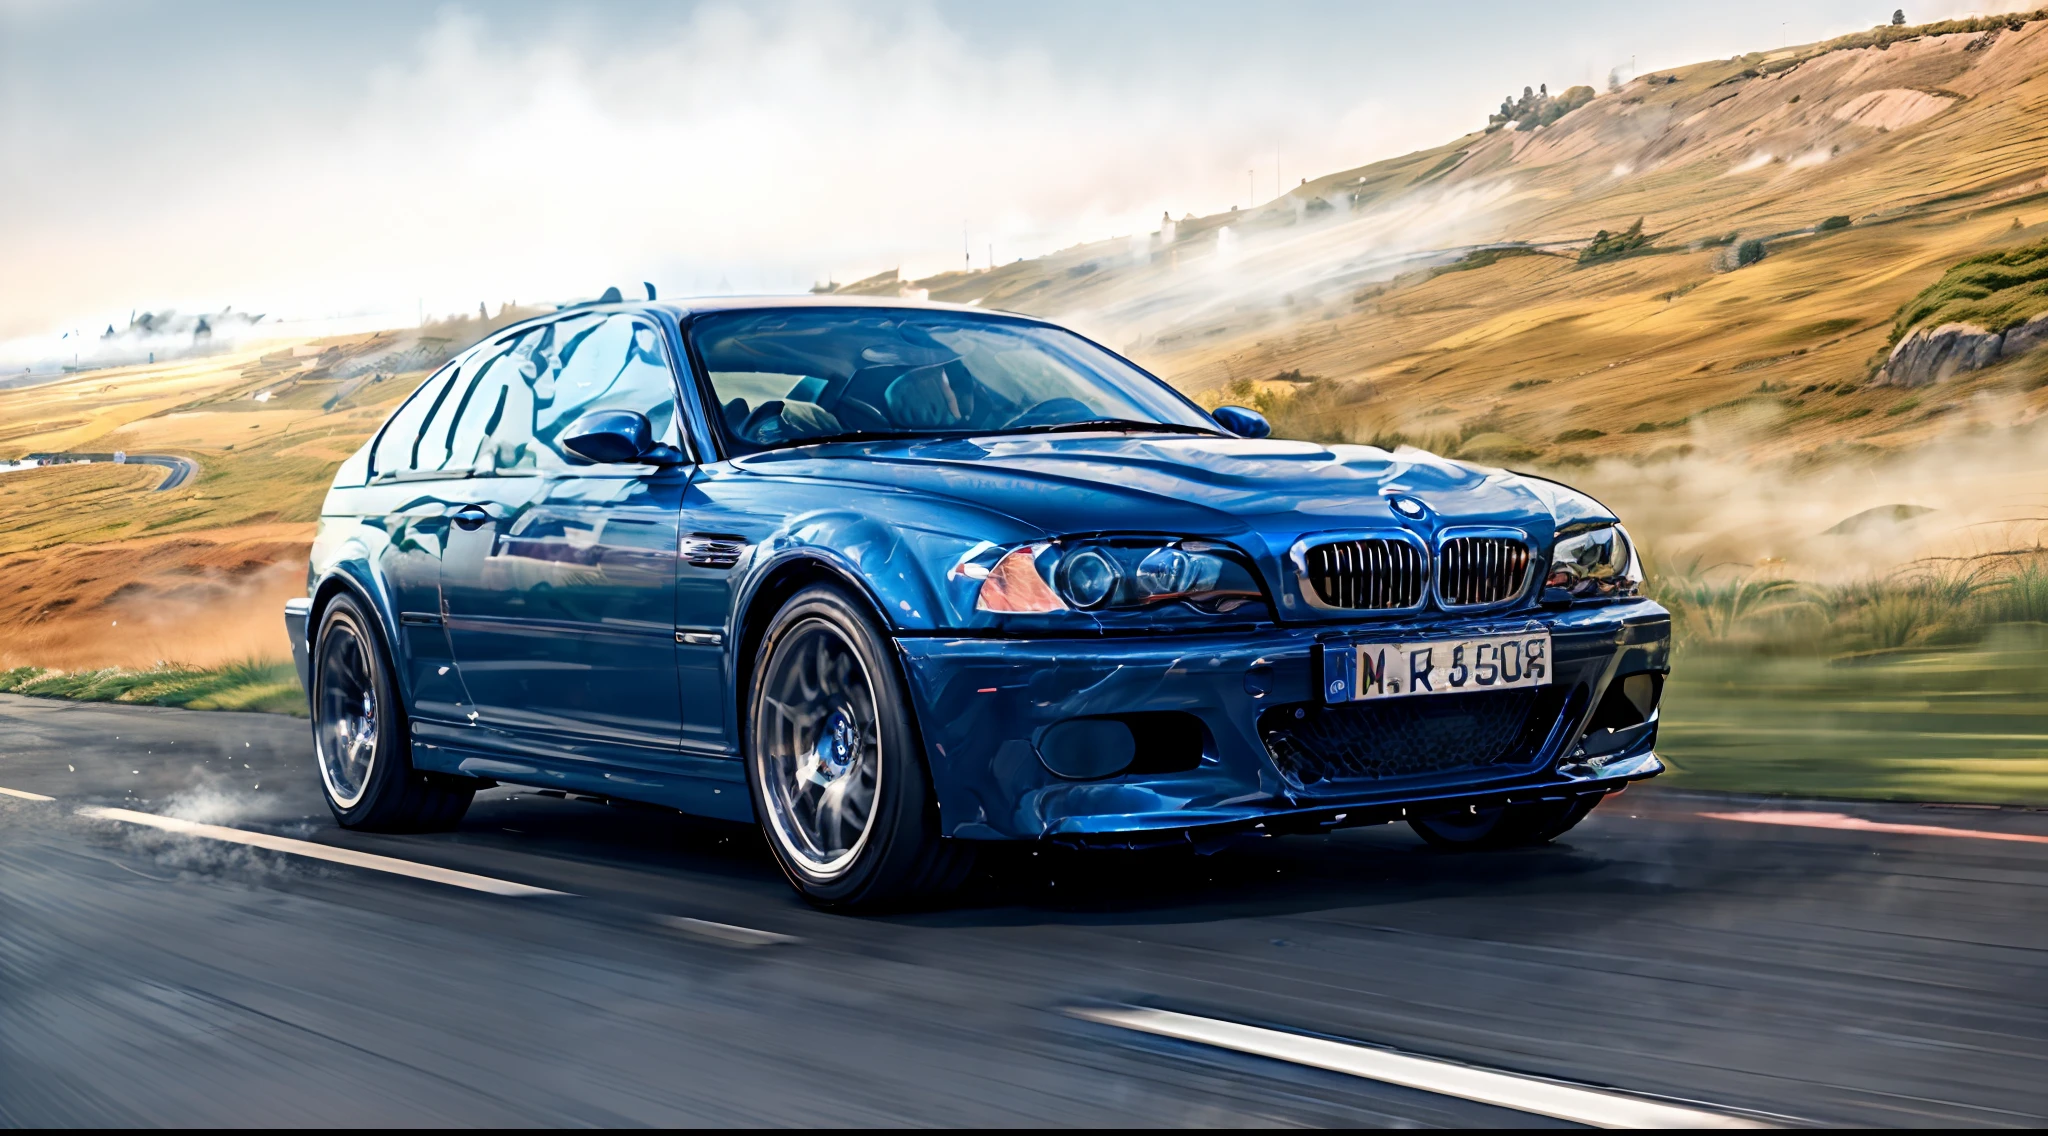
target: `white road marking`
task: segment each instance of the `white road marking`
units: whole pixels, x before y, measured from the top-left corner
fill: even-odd
[[[78,815],[142,825],[184,835],[207,838],[385,872],[496,895],[512,897],[557,896],[569,893],[353,850],[233,828],[198,823],[125,809],[89,807],[78,809]]]
[[[32,801],[47,802],[55,799],[52,797],[15,789],[0,787],[0,795],[5,795]]]
[[[687,917],[669,916],[656,916],[654,922],[692,936],[725,945],[746,948],[752,948],[795,943],[801,941],[794,936]]]
[[[1871,821],[1839,813],[1767,810],[1728,813],[1702,812],[1701,817],[1726,821],[1855,831],[1968,838],[2012,842],[2048,844],[2048,836],[1939,826]]]
[[[1602,1128],[1770,1128],[1760,1121],[1518,1074],[1499,1072],[1448,1061],[1178,1013],[1140,1008],[1075,1008],[1068,1011],[1074,1017],[1145,1033],[1198,1043]]]

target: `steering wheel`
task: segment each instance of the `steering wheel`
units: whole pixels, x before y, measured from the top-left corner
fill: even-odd
[[[779,399],[765,402],[751,412],[737,430],[741,437],[756,443],[765,443],[782,440],[763,436],[763,432],[772,424],[779,426],[781,413],[784,403]]]
[[[1098,418],[1103,416],[1083,402],[1073,397],[1062,396],[1039,402],[1023,411],[1004,424],[1005,428],[1052,425],[1068,422],[1078,422]]]

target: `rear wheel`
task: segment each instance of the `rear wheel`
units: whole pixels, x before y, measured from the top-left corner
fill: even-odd
[[[1602,800],[1602,794],[1594,793],[1564,800],[1526,802],[1409,818],[1410,826],[1432,846],[1454,850],[1480,850],[1545,844],[1578,824]]]
[[[324,610],[314,648],[312,712],[316,759],[325,799],[341,827],[383,831],[433,831],[452,827],[463,815],[473,798],[473,789],[455,787],[411,768],[409,742],[383,650],[364,611],[352,596],[339,596]]]
[[[958,886],[971,864],[970,851],[940,836],[935,798],[900,679],[874,621],[836,589],[820,586],[801,591],[778,611],[763,640],[748,700],[747,771],[756,811],[771,850],[787,878],[810,902],[828,908],[873,907],[935,897]]]

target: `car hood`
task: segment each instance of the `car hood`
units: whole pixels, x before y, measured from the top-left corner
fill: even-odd
[[[1499,524],[1524,529],[1534,541],[1547,542],[1558,524],[1613,520],[1596,501],[1541,479],[1450,461],[1417,449],[1173,435],[1061,435],[1014,438],[818,445],[763,453],[735,463],[753,472],[815,478],[951,497],[1010,516],[1050,536],[1107,532],[1152,532],[1242,540],[1253,537],[1282,552],[1304,533],[1401,527],[1422,531],[1464,524]],[[1389,502],[1409,497],[1426,507],[1424,518],[1403,518]]]

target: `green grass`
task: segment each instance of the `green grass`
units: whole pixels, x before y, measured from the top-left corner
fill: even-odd
[[[1754,572],[1727,576],[1681,573],[1655,579],[1651,591],[1673,612],[1678,650],[1666,696],[1659,748],[1674,764],[1674,782],[1698,788],[1797,795],[2048,804],[2048,556],[2037,553],[1923,562],[1886,577],[1833,585],[1812,584]]]
[[[1891,339],[1894,344],[1914,329],[1958,322],[1976,325],[1999,333],[2048,309],[2048,239],[2034,244],[1977,255],[1959,262],[1901,308],[1893,326]]]
[[[213,668],[195,668],[171,665],[143,670],[112,668],[75,673],[26,666],[0,672],[0,692],[83,701],[139,703],[202,710],[246,710],[306,716],[308,706],[292,662],[252,659]]]
[[[1839,659],[1696,650],[1681,652],[1666,690],[1658,750],[1672,765],[1671,783],[1692,788],[1805,796],[2039,804],[2048,803],[2048,624],[2004,627],[1979,644],[1957,649],[1896,652]]]
[[[1918,563],[1885,577],[1824,586],[1754,572],[1732,575],[1683,571],[1656,576],[1649,585],[1656,598],[1672,611],[1681,641],[1689,647],[1719,651],[1744,650],[1768,655],[1831,658],[1913,648],[1968,648],[2010,625],[2048,625],[2048,554],[2033,552]]]

